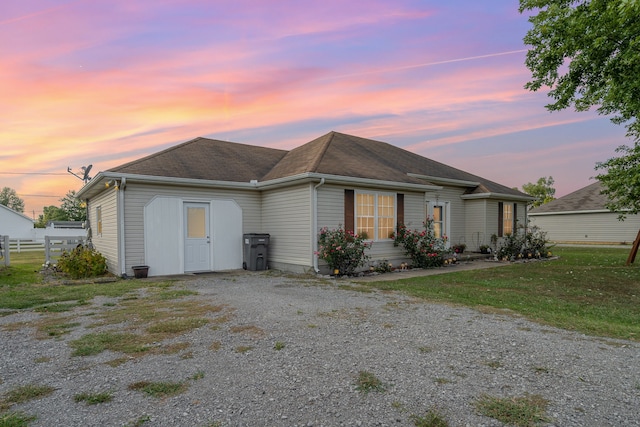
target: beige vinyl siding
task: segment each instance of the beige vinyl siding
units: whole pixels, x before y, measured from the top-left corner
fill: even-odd
[[[491,233],[488,233],[489,225],[488,227],[487,200],[481,199],[483,200],[468,200],[464,201],[465,217],[465,233],[467,241],[467,249],[470,251],[479,251],[479,247],[482,245],[491,245]],[[495,220],[497,231],[497,217],[496,215]]]
[[[312,268],[312,244],[310,231],[312,227],[312,200],[313,184],[305,184],[305,185],[262,192],[262,226],[259,232],[268,233],[270,237],[268,252],[268,264],[276,267],[287,265],[288,269],[301,270],[291,266],[300,266],[304,271]]]
[[[112,187],[106,190],[88,202],[88,209],[89,221],[91,229],[92,242],[97,251],[101,253],[107,260],[108,269],[112,274],[120,275],[118,252],[118,215],[117,204],[118,190]],[[98,233],[98,225],[96,215],[96,208],[101,207],[102,225],[102,232],[100,236]]]
[[[538,226],[547,233],[547,238],[554,242],[583,243],[594,243],[631,244],[635,239],[640,228],[640,215],[629,215],[625,221],[619,221],[616,213],[606,212],[594,212],[592,213],[580,213],[545,215],[530,214],[529,218],[532,225]]]
[[[158,196],[178,197],[185,201],[209,201],[213,199],[224,199],[235,200],[242,209],[243,213],[243,229],[245,233],[258,232],[261,228],[260,214],[261,206],[259,193],[255,191],[246,191],[219,189],[196,188],[179,186],[168,186],[132,183],[127,185],[125,193],[125,225],[126,245],[125,249],[126,257],[126,270],[130,272],[131,266],[145,264],[144,237],[144,207],[153,197]],[[175,244],[175,242],[166,242],[166,244]]]

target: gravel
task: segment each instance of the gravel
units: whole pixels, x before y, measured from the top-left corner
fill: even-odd
[[[640,426],[640,343],[589,336],[533,323],[516,316],[483,313],[471,309],[422,302],[398,293],[366,292],[345,289],[346,280],[319,280],[257,272],[207,274],[186,279],[177,285],[198,292],[197,300],[224,305],[228,320],[212,328],[213,322],[177,338],[173,341],[191,343],[189,348],[173,354],[151,354],[114,367],[104,363],[123,356],[109,351],[94,356],[72,357],[69,341],[97,330],[93,313],[112,308],[114,300],[95,298],[90,306],[77,307],[73,313],[82,324],[58,339],[38,339],[31,323],[43,315],[27,310],[0,317],[0,395],[26,383],[53,386],[53,394],[9,408],[38,418],[30,426],[414,426],[411,415],[423,415],[433,408],[452,426],[502,426],[501,422],[479,414],[474,404],[480,396],[513,397],[538,394],[548,400],[549,426]],[[175,396],[155,398],[127,387],[137,381],[188,382],[188,390]],[[364,393],[355,386],[360,371],[372,373],[385,384],[385,391]],[[92,405],[73,400],[79,392],[112,392],[113,401]]]

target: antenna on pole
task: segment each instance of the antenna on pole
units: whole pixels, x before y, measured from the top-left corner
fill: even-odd
[[[75,176],[80,179],[86,184],[91,178],[89,175],[90,172],[92,167],[92,164],[91,164],[87,166],[82,166],[81,169],[82,172],[79,174],[74,173],[70,167],[67,168],[67,172]]]

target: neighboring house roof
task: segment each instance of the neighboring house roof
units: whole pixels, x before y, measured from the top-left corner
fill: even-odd
[[[422,185],[452,181],[467,188],[467,195],[492,193],[524,198],[530,197],[519,191],[418,155],[387,143],[336,132],[331,132],[290,151],[241,144],[204,138],[198,138],[107,171],[126,174],[247,183],[253,179],[261,182],[305,174],[313,174],[359,178]]]
[[[602,184],[598,181],[562,197],[532,209],[529,213],[530,215],[543,214],[561,213],[581,211],[607,211],[606,205],[607,201],[607,195],[601,194]]]
[[[21,218],[30,222],[33,224],[35,221],[31,218],[4,205],[0,204],[0,209],[2,209]]]

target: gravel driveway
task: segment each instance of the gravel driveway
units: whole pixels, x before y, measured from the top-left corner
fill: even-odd
[[[591,337],[534,323],[507,315],[484,314],[471,309],[425,303],[396,293],[362,292],[338,288],[334,281],[322,281],[262,273],[240,272],[195,276],[178,285],[199,292],[197,299],[227,306],[228,320],[215,327],[208,324],[174,340],[191,344],[184,352],[147,355],[114,367],[104,363],[123,355],[110,352],[84,357],[72,357],[68,342],[97,329],[88,327],[91,315],[114,306],[97,297],[91,306],[74,309],[83,325],[58,339],[37,339],[29,323],[42,316],[29,310],[0,318],[0,395],[22,384],[48,384],[56,390],[46,397],[13,406],[10,410],[37,416],[33,426],[413,426],[411,415],[421,415],[434,408],[453,426],[502,426],[498,421],[478,414],[474,404],[480,395],[512,397],[538,393],[549,401],[547,414],[554,426],[640,426],[640,345],[635,342]],[[161,400],[127,388],[132,382],[143,381],[188,381],[188,391]],[[355,380],[361,370],[372,373],[386,385],[386,391],[363,393],[356,389]],[[113,401],[94,405],[73,401],[77,393],[112,391]],[[18,322],[28,322],[21,328],[2,327]]]

